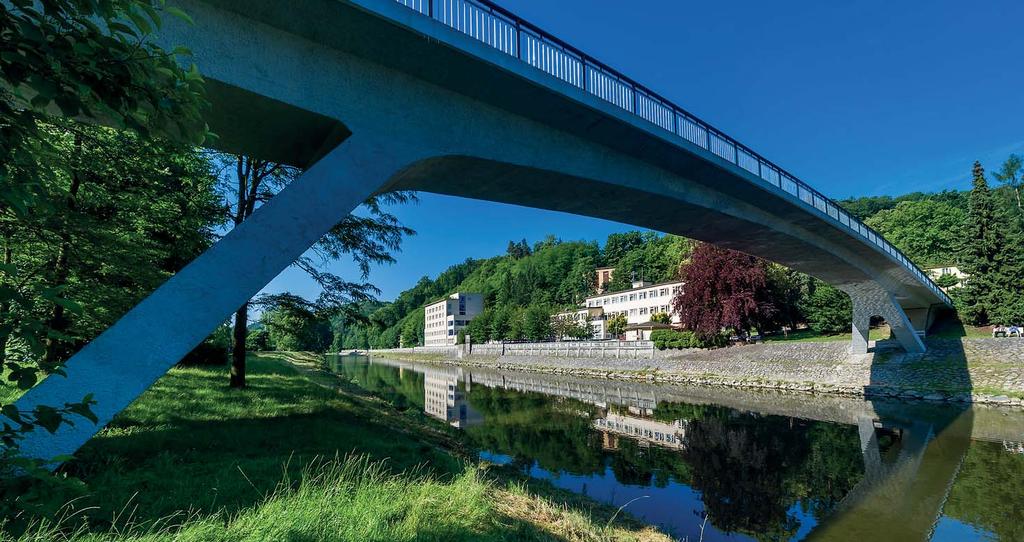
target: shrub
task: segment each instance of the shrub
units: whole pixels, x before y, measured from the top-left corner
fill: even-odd
[[[702,340],[691,331],[679,331],[667,329],[661,329],[659,330],[654,330],[651,335],[651,340],[655,343],[655,347],[661,350],[668,348],[676,349],[693,348],[713,348],[726,346],[728,343],[728,338],[723,334],[718,334],[707,340]]]
[[[221,344],[214,344],[205,340],[185,356],[178,364],[180,366],[208,366],[223,365],[227,364],[229,356],[229,348]]]

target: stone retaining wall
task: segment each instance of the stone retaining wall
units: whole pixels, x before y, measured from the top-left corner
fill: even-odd
[[[742,388],[777,389],[863,396],[883,396],[940,401],[978,402],[1017,406],[1024,405],[1024,340],[1014,339],[928,339],[929,350],[924,354],[905,354],[900,350],[881,348],[866,355],[850,356],[847,342],[777,342],[709,350],[650,350],[647,356],[638,351],[621,357],[590,357],[565,351],[528,354],[529,350],[519,349],[515,355],[482,354],[475,345],[473,354],[460,357],[456,354],[438,356],[439,360],[488,367],[626,380],[640,380],[728,386]],[[400,351],[387,351],[380,354],[401,357]]]

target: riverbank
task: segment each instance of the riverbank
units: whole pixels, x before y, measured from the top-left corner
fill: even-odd
[[[627,518],[614,509],[541,482],[522,479],[511,470],[477,463],[471,450],[464,450],[453,429],[412,408],[402,411],[321,369],[320,356],[277,353],[250,356],[247,390],[228,389],[226,367],[174,368],[87,444],[62,470],[82,481],[52,479],[52,485],[24,497],[22,506],[31,512],[7,519],[0,541],[169,540],[580,540],[669,541],[666,536]],[[60,523],[35,524],[27,534],[10,534],[44,518]]]
[[[396,359],[599,378],[755,389],[769,389],[850,396],[885,397],[942,402],[969,402],[1016,407],[1024,406],[1024,339],[936,338],[928,340],[929,351],[924,354],[905,354],[880,341],[873,352],[863,356],[849,356],[846,342],[772,342],[713,350],[657,351],[652,355],[633,359],[524,355],[484,356],[469,355],[460,359],[450,355],[401,351],[374,351],[373,354]]]

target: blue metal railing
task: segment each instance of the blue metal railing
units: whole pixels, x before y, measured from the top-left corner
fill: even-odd
[[[522,61],[529,65],[640,117],[657,126],[740,167],[764,181],[783,190],[883,251],[899,262],[946,303],[952,305],[950,298],[902,252],[869,227],[799,179],[732,138],[637,82],[488,0],[394,0],[401,4]]]

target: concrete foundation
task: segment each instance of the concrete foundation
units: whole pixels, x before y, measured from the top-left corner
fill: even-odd
[[[921,336],[925,330],[916,330],[907,315],[893,296],[879,285],[872,283],[841,286],[850,296],[853,305],[851,354],[866,354],[868,350],[870,319],[875,316],[883,317],[889,325],[894,336],[908,353],[924,353],[925,346]]]

